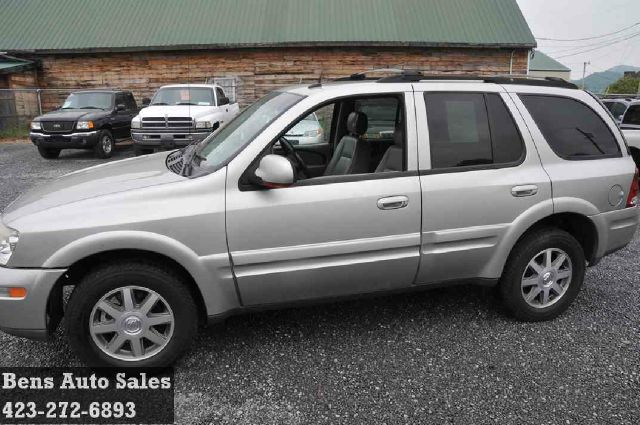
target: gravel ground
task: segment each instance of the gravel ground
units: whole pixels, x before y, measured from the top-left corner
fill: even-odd
[[[519,323],[506,316],[492,289],[461,287],[235,317],[204,330],[189,353],[176,366],[176,416],[178,423],[281,424],[333,423],[562,424],[640,424],[640,273],[636,267],[640,244],[637,238],[628,248],[609,257],[588,273],[584,288],[571,310],[553,322],[534,324]],[[24,190],[67,172],[100,163],[87,152],[64,152],[59,161],[43,161],[29,144],[0,144],[0,210]],[[60,333],[49,343],[35,342],[0,334],[0,366],[63,366],[79,364]],[[114,160],[132,156],[130,147],[117,151]]]

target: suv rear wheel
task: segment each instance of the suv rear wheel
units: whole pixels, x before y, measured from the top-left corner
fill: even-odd
[[[61,149],[53,148],[47,148],[38,146],[38,151],[41,156],[46,159],[56,159],[60,156]]]
[[[183,278],[171,270],[147,263],[130,262],[125,264],[114,263],[95,270],[86,275],[75,289],[68,303],[65,320],[67,335],[72,348],[89,366],[136,367],[165,367],[172,364],[187,348],[197,332],[197,307]]]
[[[516,318],[526,321],[540,321],[553,319],[565,311],[576,297],[583,283],[586,263],[584,252],[578,241],[570,234],[562,230],[554,228],[544,228],[532,232],[519,241],[510,256],[500,281],[500,291],[505,304]]]
[[[114,147],[114,140],[112,135],[110,131],[105,129],[106,130],[101,130],[98,134],[98,141],[94,148],[94,151],[97,157],[103,159],[110,158],[112,155]]]

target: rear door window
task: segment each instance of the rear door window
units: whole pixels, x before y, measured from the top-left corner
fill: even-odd
[[[478,93],[425,93],[432,165],[433,169],[471,166],[508,164],[518,161],[524,155],[524,148],[521,136],[511,115],[499,95]]]
[[[615,157],[621,155],[620,147],[612,132],[600,116],[588,106],[574,99],[547,95],[519,95],[528,110],[551,148],[559,157],[570,160],[592,159],[606,157]]]

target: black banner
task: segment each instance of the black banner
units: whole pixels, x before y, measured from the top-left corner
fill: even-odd
[[[174,378],[173,369],[124,369],[52,368],[0,368],[0,423],[10,424],[174,424]]]

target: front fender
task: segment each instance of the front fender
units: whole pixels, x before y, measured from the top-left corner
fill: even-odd
[[[239,307],[239,303],[232,273],[228,252],[199,257],[195,252],[185,245],[167,236],[155,233],[143,231],[112,231],[94,234],[78,239],[59,249],[45,261],[43,267],[52,269],[69,267],[81,260],[96,254],[125,250],[139,250],[162,255],[173,260],[182,266],[191,275],[199,289],[204,301],[209,316],[220,315]]]

